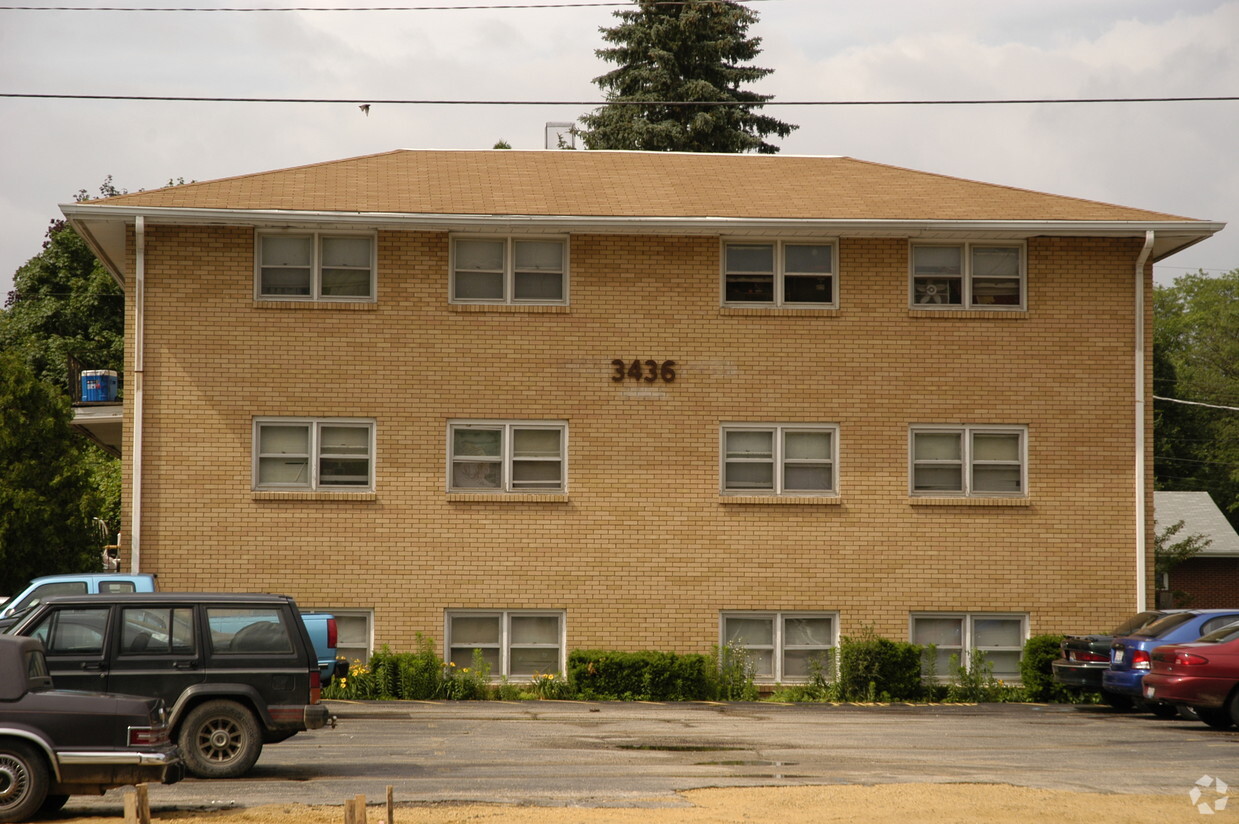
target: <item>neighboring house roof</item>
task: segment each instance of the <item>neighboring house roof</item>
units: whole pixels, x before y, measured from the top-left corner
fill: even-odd
[[[1206,491],[1185,492],[1155,491],[1154,502],[1156,522],[1159,532],[1183,520],[1185,526],[1174,538],[1179,539],[1201,534],[1212,542],[1196,556],[1229,557],[1239,557],[1239,535]]]
[[[458,151],[400,150],[391,152],[136,193],[61,207],[113,271],[123,245],[123,224],[140,215],[146,220],[185,223],[253,223],[266,219],[273,225],[326,221],[459,231],[505,225],[505,231],[680,232],[738,233],[775,230],[875,236],[950,237],[963,230],[1015,239],[1039,235],[1140,236],[1153,229],[1157,235],[1152,257],[1155,261],[1213,234],[1225,224],[938,175],[844,157],[603,151]]]

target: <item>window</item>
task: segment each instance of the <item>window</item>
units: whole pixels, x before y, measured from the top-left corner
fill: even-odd
[[[97,608],[66,608],[52,611],[29,632],[29,636],[41,640],[48,655],[67,655],[102,654],[108,625],[109,607]]]
[[[21,613],[36,606],[49,597],[64,595],[86,594],[87,588],[86,581],[74,581],[72,582],[53,582],[38,586],[25,597],[15,604],[6,605],[3,613],[6,617]]]
[[[565,490],[566,425],[561,423],[525,422],[455,422],[449,424],[449,488],[454,491],[515,493],[524,492],[561,492]]]
[[[836,452],[837,427],[829,425],[726,424],[722,429],[722,490],[726,494],[761,495],[833,495],[836,491]]]
[[[206,618],[213,652],[218,653],[286,655],[294,651],[282,611],[275,608],[239,608],[207,607]]]
[[[371,610],[364,610],[327,607],[321,609],[303,610],[303,612],[320,612],[334,615],[337,627],[337,657],[345,659],[351,663],[356,662],[369,663],[373,648],[372,634],[373,614]]]
[[[192,608],[150,607],[129,607],[121,609],[121,639],[120,654],[125,655],[192,654],[194,650]]]
[[[532,677],[538,674],[564,673],[564,616],[562,612],[505,611],[472,611],[447,613],[447,645],[449,662],[458,668],[473,667],[474,651],[478,650],[489,669],[491,678],[514,677]]]
[[[911,429],[911,494],[926,496],[1023,496],[1026,492],[1026,432],[1023,428],[979,426],[947,427],[918,426]]]
[[[258,297],[262,299],[326,301],[372,301],[375,295],[374,237],[366,235],[327,235],[316,233],[282,233],[258,235]]]
[[[1023,247],[1016,245],[989,245],[967,243],[950,245],[913,244],[911,251],[911,304],[914,308],[1021,309],[1024,305]]]
[[[554,238],[471,238],[457,237],[452,240],[452,258],[451,301],[461,303],[531,304],[565,304],[567,300],[567,244],[565,240]]]
[[[370,491],[373,487],[374,424],[370,421],[346,419],[335,420],[299,419],[256,419],[254,425],[254,488],[258,490],[311,490]]]
[[[832,613],[775,613],[723,613],[721,630],[723,645],[740,646],[749,654],[756,678],[779,683],[805,681],[819,671],[828,677],[833,677],[833,666],[830,660],[831,651],[836,645],[836,616]]]
[[[724,303],[728,305],[754,305],[780,307],[834,307],[835,244],[831,243],[778,241],[774,242],[729,242],[724,245],[723,263],[724,271]]]
[[[1027,616],[1010,614],[929,614],[912,614],[910,637],[913,644],[935,645],[934,676],[943,681],[953,674],[953,657],[955,666],[971,667],[971,650],[978,650],[983,660],[992,666],[992,674],[997,679],[1005,681],[1020,681],[1020,663],[1023,644],[1027,637]]]

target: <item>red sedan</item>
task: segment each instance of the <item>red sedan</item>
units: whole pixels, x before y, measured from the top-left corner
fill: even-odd
[[[1239,722],[1239,624],[1233,624],[1217,630],[1193,642],[1160,646],[1152,652],[1151,670],[1143,679],[1144,694],[1146,699],[1190,706],[1206,724],[1219,729],[1225,729]]]

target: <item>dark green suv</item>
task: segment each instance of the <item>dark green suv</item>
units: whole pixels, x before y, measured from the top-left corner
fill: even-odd
[[[8,631],[12,634],[36,637],[44,643],[50,673],[57,688],[161,697],[170,708],[170,725],[189,772],[203,778],[236,777],[248,771],[260,755],[263,744],[282,741],[303,730],[320,728],[335,721],[320,700],[320,672],[316,654],[294,600],[278,595],[190,593],[129,593],[125,594],[52,597],[34,609]]]

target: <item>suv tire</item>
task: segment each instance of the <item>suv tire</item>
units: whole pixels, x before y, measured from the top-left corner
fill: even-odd
[[[49,774],[47,765],[42,755],[36,752],[28,745],[14,741],[0,742],[0,822],[23,821],[34,816],[44,802],[49,788]]]
[[[258,723],[250,711],[236,702],[225,700],[213,700],[201,704],[188,713],[179,728],[178,743],[188,771],[200,778],[229,778],[241,776],[251,768],[261,753],[262,741]]]

